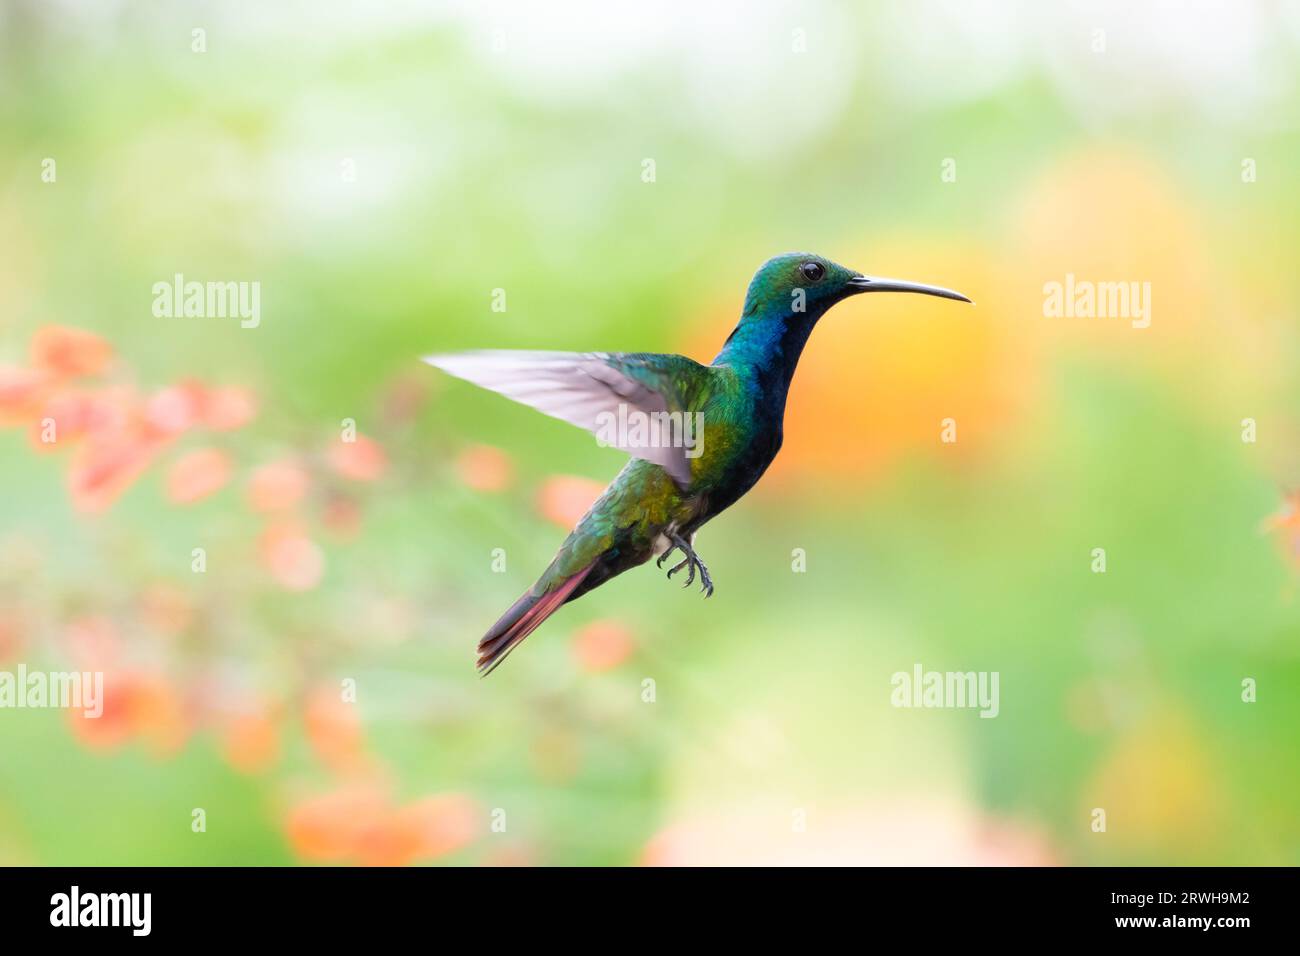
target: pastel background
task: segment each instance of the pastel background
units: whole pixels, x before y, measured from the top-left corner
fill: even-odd
[[[58,710],[0,710],[0,864],[633,864],[637,863],[1300,864],[1299,521],[1288,496],[1299,479],[1300,8],[1294,3],[477,3],[138,3],[7,0],[0,16],[0,669],[102,670],[109,696],[99,721]],[[532,580],[623,457],[583,433],[421,365],[421,353],[475,347],[676,351],[709,361],[734,322],[748,277],[769,254],[808,248],[867,272],[942,284],[970,294],[976,308],[912,296],[864,297],[838,307],[814,334],[792,389],[783,454],[759,488],[698,537],[719,590],[709,602],[642,568],[564,609],[487,681],[473,674],[474,642]],[[892,708],[890,677],[915,666],[1000,673],[1000,714]],[[1066,278],[1151,283],[1151,321],[1045,317],[1043,285]],[[260,282],[262,320],[154,317],[152,284],[186,279]]]

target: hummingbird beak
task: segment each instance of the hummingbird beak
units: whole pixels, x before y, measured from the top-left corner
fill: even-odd
[[[924,294],[961,301],[974,304],[969,298],[955,291],[942,287],[896,279],[859,275],[847,280],[852,294],[875,292],[904,292]]]

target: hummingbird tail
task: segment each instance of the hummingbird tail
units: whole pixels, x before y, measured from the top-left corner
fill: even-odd
[[[564,603],[596,565],[595,561],[541,595],[535,595],[531,589],[519,598],[502,616],[479,642],[477,668],[481,676],[486,676],[500,664],[508,654]]]

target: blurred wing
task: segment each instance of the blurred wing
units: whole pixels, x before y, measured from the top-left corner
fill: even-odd
[[[607,444],[661,465],[680,486],[690,483],[690,467],[682,437],[695,423],[678,420],[676,427],[664,412],[685,412],[707,378],[708,369],[683,356],[648,353],[588,353],[486,350],[426,356],[424,361],[451,374],[592,432]],[[626,416],[639,411],[639,428],[618,426],[634,421]]]

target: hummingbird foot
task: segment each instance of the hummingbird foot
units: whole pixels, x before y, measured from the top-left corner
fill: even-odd
[[[686,557],[666,573],[670,580],[674,573],[684,568],[688,568],[688,576],[682,587],[688,587],[694,582],[697,569],[700,575],[701,586],[706,598],[710,597],[715,589],[707,568],[688,542],[683,539],[677,534],[669,536],[673,546],[659,558],[659,567],[670,551],[675,549],[680,550]]]

